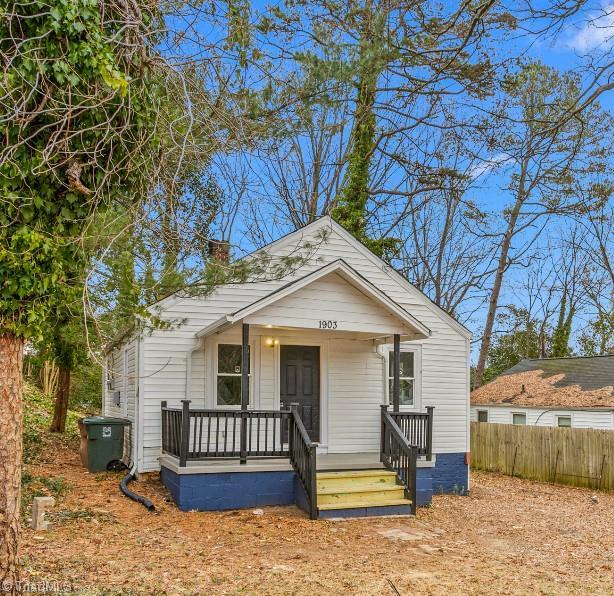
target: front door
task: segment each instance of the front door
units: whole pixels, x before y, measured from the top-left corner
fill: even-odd
[[[301,418],[311,440],[317,443],[320,439],[320,348],[316,346],[303,346],[281,345],[280,350],[280,404],[282,409],[296,408]]]

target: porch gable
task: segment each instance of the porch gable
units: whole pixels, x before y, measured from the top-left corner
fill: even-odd
[[[250,324],[267,326],[353,332],[370,334],[374,339],[398,334],[405,339],[423,339],[429,337],[431,331],[423,324],[343,261],[338,260],[279,289],[234,313],[224,316],[198,333],[198,337],[218,333],[240,321]]]

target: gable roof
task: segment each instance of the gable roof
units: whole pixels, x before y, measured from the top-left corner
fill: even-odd
[[[269,251],[274,248],[278,248],[290,244],[300,242],[300,237],[314,234],[320,229],[327,227],[336,232],[368,259],[413,295],[427,303],[440,318],[451,326],[465,338],[471,339],[472,335],[471,331],[429,298],[426,294],[413,285],[400,273],[380,257],[374,253],[366,246],[338,223],[329,215],[320,217],[309,224],[285,235],[269,244],[251,253],[243,258],[249,258],[256,255],[262,251]]]
[[[491,382],[471,393],[471,404],[487,404],[583,408],[614,407],[614,355],[603,356],[538,359],[526,359],[506,371]]]
[[[329,215],[320,217],[303,227],[288,233],[274,241],[257,249],[238,260],[256,258],[261,252],[269,252],[273,249],[279,248],[290,244],[299,245],[303,237],[312,236],[320,230],[327,228],[337,233],[358,251],[392,279],[415,297],[427,304],[440,319],[448,324],[466,339],[471,339],[472,335],[471,331],[429,298],[426,294],[409,282],[405,277],[346,230]],[[182,299],[180,292],[174,292],[149,305],[148,308],[157,308],[161,310],[178,300]]]
[[[197,333],[197,337],[202,337],[222,330],[304,288],[310,284],[326,276],[334,273],[340,276],[351,285],[377,303],[408,327],[413,330],[418,337],[425,338],[430,335],[430,331],[427,327],[349,265],[341,258],[320,268],[277,289],[250,304],[220,318]]]

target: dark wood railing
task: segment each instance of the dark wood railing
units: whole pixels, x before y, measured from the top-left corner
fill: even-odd
[[[215,458],[239,458],[244,461],[251,457],[289,457],[287,438],[292,417],[290,411],[190,409],[188,400],[182,400],[182,409],[173,409],[168,407],[166,402],[162,402],[162,448],[164,452],[178,457],[182,468],[189,461],[200,461]]]
[[[167,408],[167,402],[162,401],[162,452],[170,454],[179,457],[180,455],[181,435],[182,423],[182,410],[178,409],[173,409]]]
[[[296,410],[294,408],[291,412],[289,435],[288,434],[289,457],[292,465],[303,488],[307,499],[307,504],[311,519],[317,519],[317,495],[316,472],[316,446],[310,439],[302,421]]]
[[[267,411],[261,410],[224,410],[190,409],[188,400],[182,400],[182,409],[169,408],[166,402],[162,402],[162,452],[178,457],[180,466],[185,467],[188,461],[200,461],[215,458],[239,458],[242,462],[253,457],[284,457],[289,459],[304,490],[311,519],[317,519],[316,456],[316,444],[311,441],[301,419],[296,410]]]
[[[395,472],[398,480],[404,486],[406,497],[411,500],[411,514],[416,515],[417,493],[417,469],[418,447],[410,444],[403,431],[395,421],[391,413],[386,410],[386,406],[382,406],[381,415],[381,449],[380,454],[381,460],[385,467]]]
[[[389,412],[390,416],[400,428],[410,444],[417,447],[419,456],[425,456],[429,462],[432,458],[433,413],[434,407],[428,405],[426,413]]]

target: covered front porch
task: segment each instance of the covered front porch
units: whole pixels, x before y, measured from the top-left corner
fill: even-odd
[[[432,452],[433,408],[429,407],[425,413],[389,412],[387,406],[381,406],[381,439],[379,452],[318,454],[316,442],[311,441],[296,409],[275,411],[191,409],[188,401],[184,400],[181,409],[168,407],[166,403],[162,404],[162,424],[163,454],[160,460],[163,480],[182,509],[231,509],[254,506],[295,504],[307,511],[311,518],[358,515],[415,514],[417,505],[430,501],[428,472],[435,464]]]
[[[189,400],[183,400],[180,408],[162,401],[161,416],[162,449],[161,472],[182,501],[180,488],[192,484],[184,507],[208,507],[196,494],[219,480],[227,483],[226,489],[255,497],[223,500],[232,509],[232,502],[272,504],[294,493],[295,501],[316,519],[332,500],[342,501],[335,487],[345,494],[346,512],[360,504],[378,502],[379,511],[416,513],[418,466],[432,466],[433,407],[418,410],[419,348],[408,348],[409,342],[428,339],[430,332],[423,324],[339,260],[312,273],[235,312],[222,317],[199,332],[196,339],[204,345],[209,371],[204,407],[197,407]],[[276,494],[271,484],[287,485],[285,496]],[[202,475],[196,485],[181,477]]]

